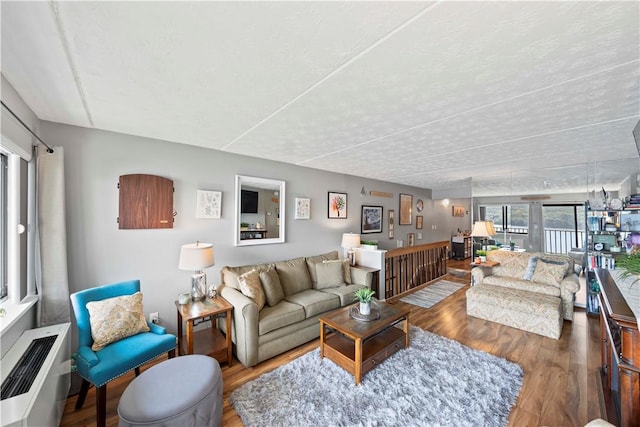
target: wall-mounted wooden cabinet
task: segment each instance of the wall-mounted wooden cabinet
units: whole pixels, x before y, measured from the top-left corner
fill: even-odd
[[[120,175],[118,184],[119,192],[119,229],[140,229],[173,228],[174,217],[173,200],[173,181],[159,176],[140,174]]]

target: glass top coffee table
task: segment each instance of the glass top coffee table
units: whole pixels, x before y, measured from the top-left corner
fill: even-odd
[[[320,356],[328,358],[340,366],[355,377],[355,383],[360,384],[363,375],[400,349],[408,347],[409,343],[409,310],[396,308],[383,302],[377,302],[381,314],[378,319],[367,321],[357,320],[350,316],[351,306],[347,306],[329,313],[320,317]],[[402,328],[395,326],[402,322]]]

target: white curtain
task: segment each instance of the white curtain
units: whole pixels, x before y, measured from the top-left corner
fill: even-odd
[[[45,147],[37,147],[37,166],[36,205],[37,213],[36,228],[35,269],[36,287],[40,298],[38,306],[38,323],[41,327],[70,321],[69,290],[68,280],[67,259],[64,166],[64,152],[62,147],[54,147],[54,153],[48,153]]]

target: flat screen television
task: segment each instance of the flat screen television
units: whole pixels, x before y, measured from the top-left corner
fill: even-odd
[[[246,190],[241,190],[241,213],[258,213],[258,192],[254,191]]]

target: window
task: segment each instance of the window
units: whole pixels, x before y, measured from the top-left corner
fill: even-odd
[[[3,153],[0,153],[0,236],[1,254],[0,265],[0,276],[1,280],[0,285],[0,302],[8,297],[8,271],[7,273],[8,257],[7,230],[7,219],[8,207],[7,202],[8,180],[8,156]]]
[[[0,302],[4,303],[10,296],[13,301],[20,301],[28,295],[27,276],[27,260],[28,256],[27,245],[27,233],[12,233],[12,229],[17,231],[18,224],[28,224],[28,175],[29,163],[19,156],[8,151],[0,150],[0,238],[1,243],[0,270]]]
[[[544,233],[545,236],[544,247],[545,252],[556,253],[567,253],[573,248],[582,248],[585,238],[584,230],[585,224],[584,217],[585,219],[584,205],[572,204],[562,204],[550,205],[544,204],[543,209]]]
[[[482,210],[484,210],[484,219],[493,221],[496,232],[500,233],[505,232],[513,234],[528,234],[529,222],[529,204],[514,204],[512,205],[489,205],[481,207],[481,220],[482,218]]]

